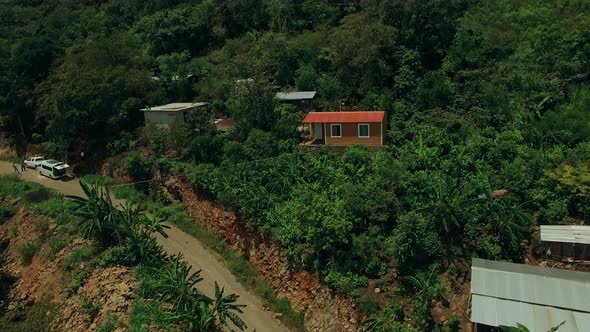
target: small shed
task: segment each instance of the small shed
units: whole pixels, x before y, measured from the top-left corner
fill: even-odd
[[[540,237],[544,244],[550,249],[551,257],[568,261],[577,260],[590,261],[590,226],[580,225],[540,225]]]
[[[281,103],[285,103],[293,105],[299,110],[303,112],[311,112],[313,105],[317,92],[315,91],[296,91],[294,92],[280,92],[276,93],[276,97]]]
[[[309,136],[306,137],[305,145],[320,145],[345,146],[357,145],[374,146],[383,146],[385,143],[385,136],[387,128],[386,115],[384,111],[356,111],[352,112],[310,112],[303,121],[304,125],[308,125]]]
[[[192,103],[173,103],[159,106],[147,107],[140,110],[144,113],[145,123],[152,123],[165,126],[176,125],[180,125],[185,123],[186,115],[190,112],[201,110],[206,110],[209,104],[205,102],[196,102]]]
[[[575,332],[590,331],[590,273],[584,272],[563,270],[543,267],[486,260],[473,258],[471,273],[471,321],[483,327],[515,326],[519,323],[525,325],[532,331],[547,331],[565,321],[559,332]]]

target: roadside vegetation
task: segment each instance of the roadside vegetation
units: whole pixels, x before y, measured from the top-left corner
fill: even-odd
[[[188,331],[217,331],[223,328],[243,330],[247,327],[240,317],[243,305],[239,305],[239,296],[226,293],[222,286],[215,284],[215,298],[208,298],[198,290],[199,271],[194,271],[178,256],[171,257],[165,254],[157,244],[153,234],[159,233],[165,236],[166,227],[156,218],[148,218],[139,207],[128,205],[119,210],[114,206],[107,192],[98,187],[80,183],[88,198],[66,198],[39,185],[21,181],[15,177],[0,177],[1,193],[9,198],[23,197],[17,208],[40,209],[60,217],[53,220],[58,224],[58,234],[50,237],[44,236],[47,232],[48,221],[41,215],[34,216],[33,227],[40,236],[37,240],[25,242],[16,248],[23,265],[29,265],[35,256],[45,252],[48,258],[65,248],[75,237],[82,237],[89,240],[88,244],[77,247],[63,259],[62,267],[69,275],[69,284],[65,285],[69,294],[76,294],[94,269],[112,266],[124,266],[135,268],[136,276],[140,283],[137,289],[138,296],[133,305],[129,329],[133,331],[144,331],[146,326],[156,324],[164,328],[173,327]],[[19,330],[19,321],[23,320],[32,326],[39,326],[41,331],[49,326],[50,316],[42,314],[39,321],[29,315],[48,306],[49,302],[35,303],[31,309],[4,314],[0,311],[0,325],[5,331]],[[9,285],[15,279],[0,272],[0,308],[6,303]],[[95,303],[88,302],[81,307],[91,322],[99,307]],[[110,331],[109,326],[120,324],[111,318],[102,328]],[[44,199],[38,199],[40,192],[45,192]],[[146,316],[145,311],[151,312]]]
[[[110,177],[93,174],[83,175],[82,180],[87,183],[91,183],[100,186],[113,186],[111,190],[112,196],[118,199],[126,200],[134,205],[139,207],[155,217],[172,224],[199,240],[205,245],[220,255],[228,268],[237,279],[241,283],[259,296],[266,307],[273,311],[281,314],[281,321],[287,326],[295,330],[304,330],[303,319],[303,313],[294,310],[287,299],[277,297],[269,284],[258,276],[256,272],[246,259],[228,248],[222,239],[212,234],[200,225],[194,222],[182,204],[177,202],[171,204],[162,199],[160,193],[161,185],[156,183],[150,186],[140,186],[139,190],[132,185],[126,185],[117,181]],[[140,191],[144,188],[148,191]]]
[[[121,163],[132,181],[139,182],[169,174],[178,175],[243,219],[251,229],[279,241],[293,269],[309,269],[335,292],[349,295],[366,312],[371,330],[435,330],[443,327],[431,315],[433,303],[443,303],[465,285],[470,257],[523,262],[526,255],[543,253],[531,234],[537,224],[576,223],[590,219],[590,4],[584,0],[556,1],[453,0],[449,1],[390,0],[344,1],[283,0],[245,1],[72,1],[6,1],[0,7],[0,128],[18,148],[29,142],[38,143],[47,154],[77,162],[82,151],[87,152],[76,170],[93,170],[105,157],[125,155]],[[375,153],[354,146],[339,154],[327,149],[301,150],[298,129],[304,114],[272,98],[278,90],[318,90],[317,110],[336,111],[341,109],[386,110],[388,118],[387,148]],[[223,248],[193,225],[179,205],[166,206],[160,202],[158,182],[141,182],[134,187],[112,188],[117,197],[127,198],[216,247]],[[185,125],[167,129],[143,125],[141,107],[180,101],[209,101],[209,111],[188,116]],[[112,237],[90,223],[86,233],[100,243],[132,251],[128,239],[140,236],[132,223]],[[31,187],[32,195],[16,195],[65,224],[70,217],[51,196]],[[230,115],[238,125],[226,133],[217,132],[210,120]],[[32,184],[0,182],[0,192],[9,194]],[[135,320],[157,311],[159,306],[138,301],[142,307]],[[150,255],[126,257],[139,265],[156,257]],[[232,262],[232,254],[217,249]],[[182,310],[201,310],[191,304]]]

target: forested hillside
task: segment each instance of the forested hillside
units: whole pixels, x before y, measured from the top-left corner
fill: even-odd
[[[0,8],[0,129],[14,144],[39,143],[51,154],[87,152],[96,159],[147,147],[149,158],[131,152],[125,163],[134,180],[145,180],[155,171],[180,173],[226,207],[238,213],[251,228],[272,236],[282,245],[294,269],[304,268],[318,273],[323,283],[354,298],[371,318],[367,322],[375,330],[434,330],[432,306],[463,283],[462,269],[472,256],[521,262],[538,247],[530,233],[535,224],[584,221],[590,219],[590,3],[586,0],[428,0],[370,0],[362,1],[264,0],[36,1],[4,1]],[[388,148],[377,153],[355,146],[338,155],[326,149],[302,150],[297,147],[302,114],[274,99],[276,90],[318,90],[320,111],[347,108],[388,111]],[[141,108],[173,101],[209,101],[212,114],[194,117],[184,126],[167,130],[143,126]],[[214,115],[232,115],[238,125],[227,133],[218,133],[208,120]],[[384,291],[378,294],[365,291],[370,283]]]

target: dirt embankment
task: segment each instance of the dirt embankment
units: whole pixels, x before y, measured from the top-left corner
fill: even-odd
[[[137,284],[132,271],[125,267],[116,267],[88,269],[88,276],[80,287],[75,290],[71,289],[72,271],[84,269],[81,262],[68,271],[64,268],[64,261],[77,249],[90,245],[88,241],[77,238],[53,255],[46,255],[47,242],[57,234],[57,225],[50,220],[41,230],[38,225],[39,218],[46,218],[22,211],[0,226],[0,237],[3,243],[3,253],[4,261],[1,267],[4,273],[14,277],[15,281],[11,286],[4,314],[18,317],[26,308],[42,303],[49,303],[51,310],[45,313],[52,318],[42,324],[48,323],[51,331],[93,331],[111,319],[115,319],[124,325],[128,322],[132,303],[135,296],[133,290]],[[30,263],[23,263],[22,247],[27,244],[33,244],[38,248]]]
[[[210,232],[221,236],[230,248],[246,257],[261,276],[271,284],[277,296],[288,298],[294,308],[305,313],[305,327],[310,331],[360,331],[362,328],[363,316],[356,310],[351,298],[335,294],[327,288],[321,285],[317,276],[307,271],[292,271],[278,244],[268,238],[246,228],[245,223],[233,213],[225,211],[221,206],[206,199],[201,195],[188,183],[177,177],[168,177],[165,185],[169,198],[182,202],[195,222],[207,228]]]

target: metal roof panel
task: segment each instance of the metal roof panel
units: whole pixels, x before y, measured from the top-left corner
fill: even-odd
[[[282,101],[287,101],[306,100],[315,98],[315,96],[317,92],[315,91],[298,91],[294,92],[280,92],[276,93],[276,98]]]
[[[590,244],[590,226],[570,225],[543,225],[540,227],[541,237],[541,241],[556,242],[573,243],[586,244]]]
[[[475,294],[517,301],[581,311],[590,312],[590,273],[574,271],[570,271],[511,263],[490,261],[473,258],[472,270],[471,293]]]
[[[356,111],[354,112],[309,112],[303,121],[305,123],[376,123],[383,122],[385,117],[385,111]]]

